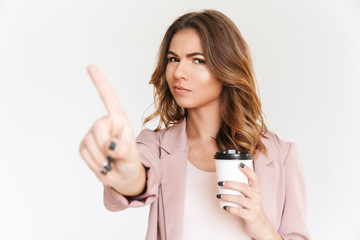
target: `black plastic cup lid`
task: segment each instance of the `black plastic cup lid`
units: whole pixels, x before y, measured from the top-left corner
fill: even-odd
[[[246,160],[253,160],[253,158],[251,154],[246,152],[241,152],[237,150],[233,149],[229,149],[222,152],[216,152],[215,156],[214,154],[214,159],[235,160],[233,159]]]

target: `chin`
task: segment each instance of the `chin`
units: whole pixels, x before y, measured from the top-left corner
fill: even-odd
[[[187,109],[188,108],[193,108],[195,107],[193,103],[189,101],[179,100],[175,99],[175,101],[177,104],[178,105],[183,108]]]

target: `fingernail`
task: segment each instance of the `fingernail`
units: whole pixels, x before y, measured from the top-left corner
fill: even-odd
[[[240,163],[240,167],[243,168],[246,166],[242,163]]]
[[[104,175],[108,174],[106,173],[108,172],[103,169],[101,169],[100,172]]]
[[[215,196],[219,199],[220,199],[224,196],[222,194],[218,194]]]
[[[103,165],[106,170],[110,171],[112,168],[109,162],[104,162]]]
[[[110,162],[114,162],[115,160],[115,159],[109,156],[107,156],[108,161]]]
[[[112,141],[111,142],[109,148],[111,150],[115,150],[116,146],[116,143]]]
[[[221,182],[218,182],[219,187],[220,186],[224,186],[225,182],[223,181],[219,181]]]
[[[228,209],[228,206],[224,206],[223,209],[226,210]]]

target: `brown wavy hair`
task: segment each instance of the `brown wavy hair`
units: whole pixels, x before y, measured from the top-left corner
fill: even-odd
[[[226,16],[220,12],[215,10],[204,10],[199,12],[191,12],[183,15],[176,19],[166,32],[159,49],[157,66],[152,75],[149,83],[154,85],[154,102],[155,110],[150,116],[146,117],[143,123],[144,125],[148,122],[158,117],[160,118],[157,128],[153,131],[159,131],[163,126],[167,127],[182,120],[187,114],[187,110],[177,105],[174,98],[171,93],[166,80],[165,75],[167,63],[167,52],[169,48],[170,42],[175,33],[184,29],[194,29],[199,33],[204,51],[205,58],[209,68],[213,75],[223,83],[223,89],[220,95],[221,101],[221,110],[222,124],[215,138],[217,146],[221,151],[232,148],[255,155],[260,151],[267,152],[265,145],[261,142],[261,137],[266,138],[265,135],[267,128],[264,122],[261,104],[257,91],[255,75],[249,49],[239,30],[233,22]]]

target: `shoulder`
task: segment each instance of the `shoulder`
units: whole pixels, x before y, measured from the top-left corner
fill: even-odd
[[[170,151],[176,149],[182,149],[186,144],[187,139],[186,132],[186,121],[181,120],[181,121],[174,123],[173,125],[163,129],[156,131],[148,129],[144,129],[141,131],[136,139],[138,143],[143,143],[150,146],[154,146],[154,144],[157,146],[161,145],[164,148]]]
[[[162,140],[164,135],[171,127],[167,127],[169,128],[165,128],[158,131],[156,131],[146,128],[141,130],[137,137],[136,138],[136,142],[139,143],[143,143],[148,145],[152,145],[155,144],[159,145]]]
[[[295,143],[293,142],[287,141],[281,138],[275,133],[269,130],[268,130],[265,135],[265,139],[263,136],[262,141],[265,146],[266,146],[268,158],[272,158],[273,160],[277,159],[278,160],[282,160],[283,164],[289,154],[290,149],[296,149],[297,148]]]
[[[292,142],[285,140],[279,137],[275,132],[268,130],[267,131],[265,134],[265,137],[267,138],[262,138],[262,142],[264,143],[267,148],[277,150],[287,149]]]

